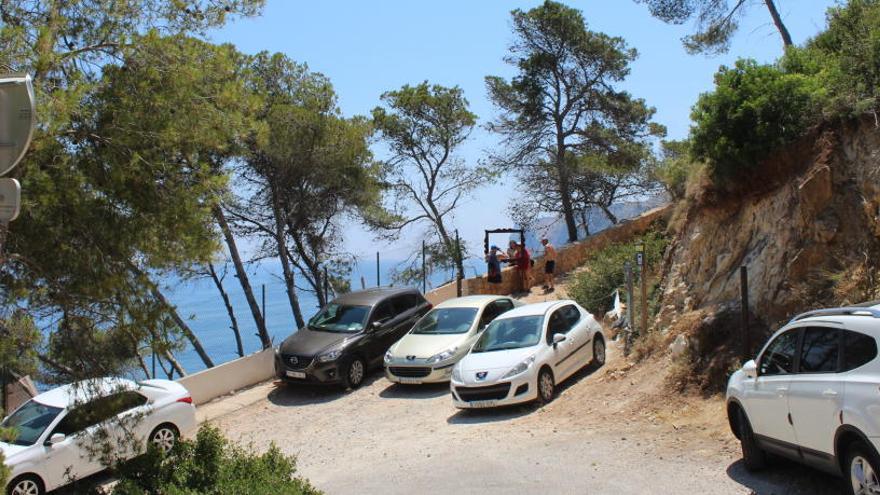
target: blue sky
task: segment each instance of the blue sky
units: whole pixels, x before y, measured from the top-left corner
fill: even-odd
[[[502,59],[511,40],[509,11],[515,8],[530,9],[539,1],[455,0],[434,1],[372,0],[322,0],[318,1],[270,0],[260,18],[239,20],[210,35],[214,42],[231,42],[244,52],[278,51],[330,77],[338,94],[340,106],[346,115],[366,114],[378,104],[382,92],[423,81],[461,87],[481,125],[492,119],[494,110],[485,93],[484,75],[513,75]],[[781,42],[761,1],[754,0],[728,55],[712,58],[688,55],[681,46],[680,38],[689,33],[689,26],[670,26],[650,17],[646,7],[631,0],[573,0],[565,3],[582,11],[590,29],[625,38],[640,53],[628,80],[621,86],[657,109],[655,120],[668,128],[668,138],[684,138],[688,134],[690,108],[700,94],[712,88],[712,78],[719,65],[729,65],[740,56],[770,62],[782,53]],[[515,177],[506,175],[498,184],[479,190],[461,209],[453,222],[473,251],[481,250],[483,229],[511,225],[505,209],[515,193]],[[799,44],[823,28],[825,9],[836,3],[832,0],[776,0],[795,42]],[[418,231],[412,231],[394,246],[385,246],[353,224],[346,237],[346,248],[365,259],[381,249],[388,257],[399,258],[422,241]],[[480,161],[495,144],[494,137],[479,127],[458,155],[472,163]]]

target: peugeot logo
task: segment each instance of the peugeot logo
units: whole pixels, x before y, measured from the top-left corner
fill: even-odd
[[[476,379],[479,380],[484,380],[486,377],[488,373],[487,371],[476,372]]]
[[[414,361],[416,358],[416,356],[414,355],[407,355],[406,358],[409,361]]]
[[[293,356],[289,358],[288,362],[292,365],[297,365],[299,361],[297,357],[295,356]]]

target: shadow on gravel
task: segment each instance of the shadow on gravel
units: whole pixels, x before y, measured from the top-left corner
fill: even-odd
[[[440,383],[413,385],[398,384],[392,383],[378,394],[383,398],[406,399],[431,399],[450,394],[449,383]]]
[[[756,473],[751,473],[745,469],[743,462],[739,460],[730,465],[727,470],[728,477],[747,488],[757,495],[844,495],[843,481],[839,478],[831,476],[784,459],[774,458],[766,469]]]
[[[357,393],[357,390],[345,390],[339,385],[287,384],[278,385],[269,393],[267,398],[273,405],[287,407],[327,403],[353,393]],[[376,381],[385,378],[380,372],[368,374],[360,388],[368,387]]]

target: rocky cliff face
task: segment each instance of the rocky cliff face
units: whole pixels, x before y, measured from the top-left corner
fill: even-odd
[[[660,310],[655,325],[670,330],[688,313],[714,307],[732,307],[740,298],[739,266],[746,266],[749,274],[750,308],[757,319],[773,328],[793,314],[817,305],[827,306],[858,302],[880,295],[872,277],[880,264],[880,130],[871,122],[863,122],[827,126],[771,158],[762,169],[768,177],[754,177],[752,190],[739,194],[718,195],[709,190],[701,190],[679,206],[677,231],[666,260]]]

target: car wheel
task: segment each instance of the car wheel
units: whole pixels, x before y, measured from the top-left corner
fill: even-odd
[[[355,389],[359,387],[363,383],[366,373],[366,366],[363,360],[358,357],[354,357],[345,368],[345,371],[342,378],[346,388]]]
[[[165,454],[169,453],[173,448],[176,445],[179,434],[177,428],[168,423],[157,426],[150,435],[149,440],[150,444],[157,449]]]
[[[552,373],[549,369],[545,368],[539,372],[538,379],[538,399],[542,404],[546,404],[552,401],[555,396],[555,381]]]
[[[591,364],[597,368],[601,367],[605,364],[606,358],[606,349],[604,339],[594,337],[593,350],[593,359]]]
[[[23,475],[18,477],[9,483],[7,491],[8,495],[43,495],[45,491],[42,481],[36,475]]]
[[[849,485],[852,495],[869,495],[880,494],[880,464],[875,453],[871,449],[861,442],[855,442],[848,447],[846,451],[846,467],[848,468],[850,481]]]
[[[749,421],[744,411],[739,408],[737,424],[739,430],[743,461],[745,466],[748,471],[757,471],[764,468],[767,462],[767,457],[765,452],[761,449],[756,440]]]

